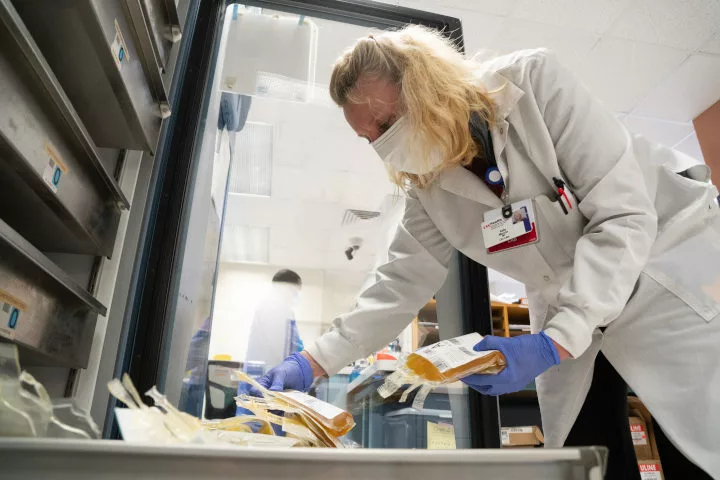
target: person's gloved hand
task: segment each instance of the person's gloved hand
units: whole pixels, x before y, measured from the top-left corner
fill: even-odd
[[[267,389],[274,391],[282,391],[288,389],[292,389],[305,392],[309,389],[313,382],[313,373],[311,365],[307,358],[299,353],[294,353],[288,357],[262,377],[258,379],[258,383]],[[251,389],[249,394],[257,396],[261,395],[255,389]]]
[[[505,356],[507,365],[504,370],[496,375],[474,374],[461,379],[467,385],[485,395],[499,395],[519,391],[532,382],[534,378],[551,367],[560,363],[560,357],[558,351],[553,342],[545,333],[524,335],[510,338],[491,336],[487,336],[474,347],[474,351],[498,350]]]

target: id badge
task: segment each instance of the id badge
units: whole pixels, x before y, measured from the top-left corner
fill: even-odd
[[[538,236],[535,221],[536,221],[532,201],[528,199],[505,206],[499,209],[492,210],[485,213],[482,229],[485,246],[489,253],[494,253],[537,242]]]

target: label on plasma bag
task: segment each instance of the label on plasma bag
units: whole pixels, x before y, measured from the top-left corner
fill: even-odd
[[[332,419],[345,412],[338,407],[301,392],[289,391],[291,392],[282,392],[282,395],[287,397],[307,407],[322,416],[328,419]]]
[[[418,349],[415,353],[430,361],[442,373],[448,371],[490,354],[495,351],[487,351],[477,352],[473,350],[474,346],[481,341],[483,337],[477,333],[473,333],[442,341]]]
[[[27,309],[27,305],[23,302],[15,297],[0,289],[0,336],[4,337],[11,340],[15,338],[15,334],[22,314]]]

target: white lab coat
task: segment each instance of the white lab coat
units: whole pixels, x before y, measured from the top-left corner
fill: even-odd
[[[589,390],[595,356],[600,349],[639,395],[681,451],[716,478],[720,473],[720,380],[720,230],[720,212],[715,199],[718,190],[708,183],[681,177],[672,170],[694,163],[685,155],[637,136],[632,137],[615,116],[598,102],[547,50],[534,50],[501,57],[484,65],[478,76],[497,106],[498,121],[491,131],[497,162],[507,186],[501,201],[480,179],[462,167],[443,172],[430,187],[411,191],[386,264],[377,269],[374,282],[362,291],[353,311],[336,319],[332,330],[317,340],[307,351],[330,373],[389,342],[443,283],[453,247],[478,262],[525,283],[529,292],[533,333],[543,330],[575,357],[539,376],[537,383],[547,446],[562,446]],[[488,255],[480,229],[485,211],[533,197],[539,234],[538,243]],[[550,199],[552,176],[562,176],[581,203],[566,216]],[[707,181],[707,167],[692,168],[692,173]]]
[[[245,361],[264,362],[266,371],[278,364],[291,353],[292,329],[291,321],[295,319],[293,307],[297,300],[299,293],[298,288],[293,285],[282,283],[273,283],[265,297],[260,301],[255,310],[249,332],[247,353]]]

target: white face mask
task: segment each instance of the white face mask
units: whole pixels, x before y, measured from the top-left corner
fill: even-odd
[[[413,158],[408,154],[406,146],[410,137],[410,130],[405,116],[402,116],[383,134],[371,144],[382,160],[396,170],[412,174],[422,175],[431,172],[441,164],[443,160],[439,152],[435,152],[427,158]]]

